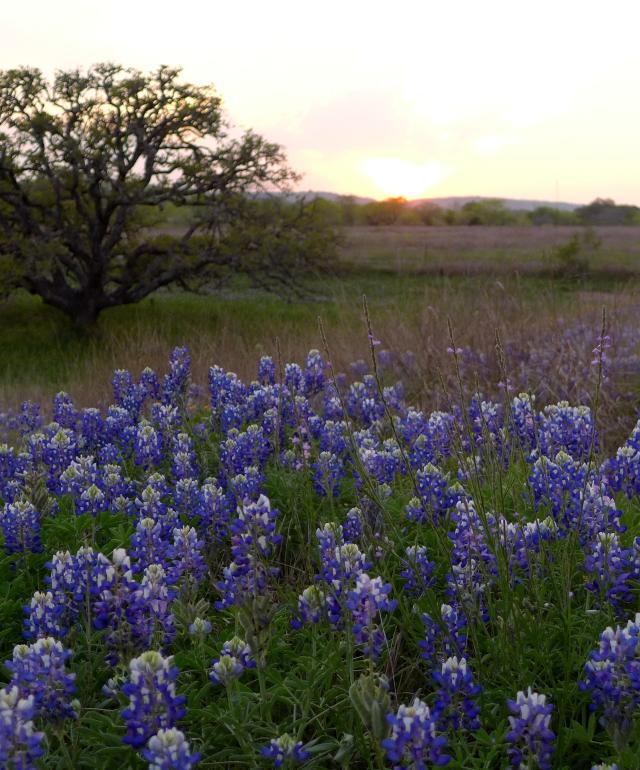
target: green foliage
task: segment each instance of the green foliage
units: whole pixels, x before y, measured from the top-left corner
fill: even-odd
[[[597,198],[588,205],[578,208],[575,213],[580,223],[586,225],[635,225],[640,224],[640,208],[633,205],[617,205],[612,199],[604,198]]]

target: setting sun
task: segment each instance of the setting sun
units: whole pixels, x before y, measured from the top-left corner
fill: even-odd
[[[379,194],[385,197],[401,196],[407,198],[417,198],[425,195],[446,176],[446,171],[442,164],[436,161],[422,164],[418,164],[396,157],[367,158],[363,163],[364,170]]]

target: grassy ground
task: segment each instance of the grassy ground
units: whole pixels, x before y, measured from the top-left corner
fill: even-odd
[[[419,227],[386,226],[382,227],[354,227],[345,229],[342,258],[350,263],[394,270],[454,275],[461,274],[493,273],[502,275],[517,273],[525,275],[550,273],[563,265],[559,253],[574,238],[578,239],[578,257],[583,260],[590,271],[600,276],[613,275],[620,277],[637,273],[640,268],[640,227],[608,227],[586,228],[564,226],[558,227],[493,226]]]
[[[65,317],[26,294],[0,305],[0,405],[16,407],[25,397],[47,402],[60,388],[69,391],[81,405],[110,402],[110,373],[117,368],[128,368],[137,374],[146,364],[162,372],[172,347],[185,344],[192,352],[196,380],[204,383],[208,367],[215,362],[249,379],[255,376],[255,363],[261,354],[270,354],[284,362],[303,359],[309,349],[323,347],[317,319],[322,318],[335,367],[345,371],[351,361],[367,357],[367,335],[362,312],[362,294],[367,294],[376,335],[385,347],[399,354],[412,350],[418,360],[412,378],[415,396],[427,409],[442,405],[442,380],[452,383],[452,361],[445,351],[449,345],[448,321],[452,322],[456,343],[475,352],[466,376],[473,379],[482,356],[493,357],[491,365],[478,375],[485,391],[503,378],[494,361],[496,334],[519,350],[543,349],[568,324],[583,324],[589,329],[586,344],[591,346],[598,333],[602,308],[606,307],[610,325],[628,328],[637,310],[635,285],[610,282],[554,282],[536,279],[418,276],[370,271],[318,283],[313,301],[288,302],[275,298],[254,295],[231,299],[175,293],[158,294],[135,306],[117,308],[103,313],[95,336],[80,338]],[[547,386],[548,398],[584,398],[577,389],[584,379],[569,363],[577,357],[573,342],[557,340],[555,356],[566,362],[553,373],[554,383],[541,383],[548,373],[544,368],[530,373],[526,387]]]

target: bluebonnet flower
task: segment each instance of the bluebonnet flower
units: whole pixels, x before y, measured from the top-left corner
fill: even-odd
[[[23,436],[42,428],[42,422],[41,409],[39,404],[27,400],[27,401],[22,402],[20,410],[20,432]]]
[[[319,453],[318,458],[311,466],[313,473],[312,477],[315,491],[319,496],[338,497],[340,481],[345,476],[345,468],[343,460],[339,456],[327,451],[323,451]]]
[[[513,398],[511,409],[511,416],[512,420],[509,424],[509,430],[515,437],[520,450],[526,453],[530,453],[536,448],[538,443],[535,407],[535,396],[527,393],[521,393]]]
[[[584,568],[587,578],[586,588],[596,594],[602,602],[610,602],[612,606],[619,608],[621,604],[630,601],[632,597],[629,580],[631,576],[631,566],[632,551],[621,547],[618,537],[614,532],[598,532],[594,541],[590,546],[585,555]]]
[[[177,721],[184,716],[184,696],[176,696],[175,681],[179,672],[173,664],[173,657],[165,657],[157,651],[148,651],[130,661],[128,681],[121,688],[124,695],[129,698],[129,706],[121,712],[127,726],[127,733],[123,741],[139,749],[155,734],[160,730],[174,727]]]
[[[146,568],[139,586],[134,583],[129,586],[134,587],[126,612],[126,617],[131,629],[131,633],[134,644],[139,648],[150,647],[154,642],[163,648],[175,636],[174,617],[170,610],[170,605],[175,596],[175,591],[171,588],[169,579],[163,566],[159,564],[152,564]]]
[[[313,349],[309,351],[306,361],[305,368],[303,373],[304,389],[305,396],[310,396],[319,393],[323,390],[325,383],[325,370],[327,366],[318,350]]]
[[[100,410],[96,408],[84,408],[80,414],[80,434],[82,438],[82,446],[85,451],[88,449],[93,450],[97,449],[101,444],[103,439],[104,421]]]
[[[273,359],[269,356],[262,356],[259,361],[258,376],[259,382],[263,385],[274,385],[276,381],[276,368]]]
[[[78,619],[81,609],[88,610],[93,571],[99,558],[90,547],[81,547],[74,556],[68,551],[58,551],[46,565],[49,570],[49,574],[45,579],[53,595],[53,603],[59,610],[58,624],[65,629],[71,627]]]
[[[275,523],[278,513],[277,509],[271,509],[270,500],[261,494],[255,503],[246,503],[238,507],[238,517],[231,523],[232,539],[231,551],[234,560],[223,572],[223,580],[218,582],[217,586],[223,596],[216,604],[218,609],[242,604],[255,597],[264,593],[268,574],[272,574],[273,569],[267,566],[267,562],[273,553],[274,547],[281,541],[281,537],[275,533]]]
[[[451,758],[444,753],[447,747],[446,738],[438,733],[437,720],[425,703],[416,697],[409,706],[401,704],[396,714],[389,714],[387,720],[391,728],[391,735],[382,741],[382,745],[395,770],[426,770],[430,764],[440,767],[448,764]]]
[[[154,427],[146,421],[142,421],[136,430],[134,442],[134,458],[136,464],[145,468],[160,465],[163,456],[162,437]]]
[[[149,764],[148,770],[192,770],[202,756],[197,752],[191,752],[189,743],[182,732],[175,728],[159,729],[156,735],[152,736],[149,740],[146,748],[141,752],[142,756]]]
[[[351,611],[353,620],[352,629],[356,643],[362,647],[364,654],[376,660],[380,657],[385,641],[384,631],[375,623],[382,611],[392,612],[398,603],[388,598],[392,588],[390,584],[384,584],[381,577],[371,578],[365,572],[357,575],[355,588],[348,593],[346,605]]]
[[[415,597],[422,596],[425,592],[427,588],[433,584],[432,574],[435,567],[435,562],[429,560],[427,554],[427,550],[425,546],[410,546],[406,548],[406,559],[403,559],[402,564],[404,568],[400,573],[405,583],[405,590],[411,595]]]
[[[171,452],[171,461],[173,477],[177,479],[197,478],[198,474],[197,462],[193,442],[187,433],[181,432],[174,437]]]
[[[161,522],[147,516],[137,521],[135,531],[131,537],[131,555],[134,560],[133,570],[140,573],[149,565],[155,563],[167,564],[171,550],[171,545],[166,538]]]
[[[355,507],[350,509],[347,513],[345,521],[343,525],[343,535],[345,542],[357,542],[361,540],[364,534],[363,527],[362,511],[357,507]]]
[[[76,435],[72,430],[60,427],[55,423],[51,423],[45,434],[45,439],[42,449],[42,460],[47,467],[49,472],[48,483],[50,490],[55,493],[61,492],[58,480],[62,471],[70,464],[77,454],[77,448]]]
[[[444,661],[440,668],[434,669],[432,676],[438,687],[435,704],[438,721],[443,727],[450,726],[457,731],[465,729],[473,731],[480,728],[478,716],[480,710],[475,699],[482,689],[480,685],[475,684],[472,673],[465,658],[458,658],[453,656]]]
[[[264,476],[256,466],[250,466],[245,468],[243,473],[238,474],[229,480],[229,488],[235,497],[238,504],[248,501],[255,501],[260,497],[264,484]]]
[[[451,512],[464,497],[464,491],[459,484],[450,485],[448,476],[444,474],[432,464],[428,464],[416,473],[416,484],[420,494],[420,498],[413,498],[407,507],[407,518],[418,523],[430,522],[436,525]]]
[[[63,428],[75,430],[78,418],[78,413],[74,405],[72,398],[65,392],[61,391],[53,398],[53,421],[57,423]]]
[[[105,631],[105,639],[110,650],[108,661],[115,663],[119,656],[133,649],[146,649],[153,643],[165,645],[175,636],[174,619],[169,607],[175,595],[170,585],[163,567],[158,564],[149,565],[145,570],[140,584],[133,580],[130,558],[124,549],[115,549],[111,560],[101,555],[92,575],[92,593],[95,597],[93,604],[94,624],[97,629]]]
[[[163,379],[161,394],[161,399],[164,404],[175,404],[185,393],[190,372],[191,360],[187,347],[176,347],[170,355],[169,370]]]
[[[16,685],[0,689],[0,766],[8,768],[12,767],[21,770],[36,770],[36,760],[45,752],[41,745],[45,734],[34,729],[33,719],[35,715],[34,697],[22,697],[19,689]]]
[[[459,608],[446,604],[442,604],[440,610],[440,619],[435,619],[425,612],[420,616],[425,627],[425,638],[418,643],[422,651],[421,657],[431,663],[452,656],[464,656],[467,642],[466,628],[467,622],[465,615]]]
[[[160,385],[158,377],[154,370],[149,367],[145,367],[140,376],[139,382],[141,389],[147,398],[158,399],[160,395]]]
[[[304,378],[302,369],[298,364],[294,363],[285,363],[284,382],[285,386],[291,393],[304,392]]]
[[[35,591],[29,605],[24,606],[25,617],[23,634],[26,639],[54,636],[59,637],[66,635],[67,629],[62,622],[65,607],[59,602],[51,591],[43,592]]]
[[[188,630],[189,634],[193,636],[199,636],[203,637],[208,635],[212,629],[212,623],[204,618],[196,617],[193,622],[189,625]]]
[[[262,756],[271,760],[274,767],[281,767],[285,762],[292,763],[299,763],[304,761],[309,757],[309,753],[303,749],[303,745],[301,741],[296,742],[295,738],[286,733],[276,739],[272,739],[269,745],[261,748],[261,752]]]
[[[347,449],[347,424],[343,421],[323,420],[318,417],[317,429],[313,437],[318,439],[320,450],[330,452],[336,455],[344,455]],[[310,421],[310,426],[313,431],[313,417]]]
[[[5,666],[12,673],[9,687],[18,686],[21,698],[33,697],[35,711],[37,715],[53,721],[67,717],[76,717],[76,713],[70,703],[71,696],[75,693],[75,674],[67,672],[66,664],[71,655],[71,651],[65,649],[60,642],[51,637],[39,639],[31,645],[18,645],[14,647],[12,660],[5,662]]]
[[[197,586],[206,576],[208,569],[203,557],[204,541],[198,537],[197,531],[193,527],[185,526],[173,530],[173,543],[170,551],[171,561],[169,572],[170,581],[176,584]]]
[[[562,450],[578,461],[587,460],[591,451],[598,452],[598,435],[595,427],[591,410],[586,406],[570,406],[567,401],[561,401],[556,404],[546,406],[539,417],[539,443],[541,452],[545,455],[550,457]]]
[[[580,682],[581,689],[591,694],[591,709],[601,711],[600,721],[617,737],[623,739],[631,728],[635,712],[640,704],[640,659],[637,652],[640,641],[640,612],[633,619],[628,621],[626,627],[606,628],[600,637],[599,649],[591,652],[589,661],[585,664],[585,679]]]
[[[312,585],[305,589],[298,597],[298,617],[294,617],[291,622],[292,627],[299,628],[304,624],[309,623],[317,623],[326,616],[327,598],[317,585]]]
[[[202,485],[201,494],[201,501],[196,512],[199,518],[199,529],[204,532],[208,540],[222,540],[228,533],[230,515],[233,497],[226,495],[223,489],[213,480],[208,480]]]
[[[506,737],[509,746],[507,751],[512,767],[522,770],[530,768],[534,762],[542,770],[551,770],[551,760],[554,749],[555,734],[549,727],[553,705],[546,702],[546,696],[535,692],[529,687],[527,693],[519,691],[515,700],[508,700],[510,730]]]
[[[4,540],[4,550],[7,555],[27,552],[40,553],[43,549],[41,538],[41,516],[33,504],[25,500],[19,500],[12,503],[6,503],[0,511],[0,527]]]
[[[247,642],[236,636],[224,643],[220,657],[212,660],[212,669],[210,673],[210,678],[214,683],[226,686],[232,681],[239,678],[246,669],[255,668],[256,663],[251,650]]]

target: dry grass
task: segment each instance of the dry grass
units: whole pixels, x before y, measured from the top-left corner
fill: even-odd
[[[582,247],[592,269],[598,272],[615,272],[619,274],[637,272],[640,267],[640,227],[600,227],[588,229],[572,226],[494,226],[468,227],[385,226],[381,227],[353,227],[343,229],[344,243],[341,254],[343,260],[352,264],[382,267],[392,270],[406,270],[448,274],[507,273],[533,274],[554,269],[553,252],[576,236],[591,242]]]
[[[626,431],[630,412],[621,397],[621,387],[635,387],[635,372],[627,359],[635,354],[635,320],[640,309],[636,292],[589,290],[562,292],[551,286],[493,280],[403,282],[385,287],[370,302],[375,334],[395,356],[395,369],[386,375],[390,381],[400,376],[407,382],[411,401],[429,409],[446,406],[458,391],[453,359],[449,352],[448,322],[452,323],[456,345],[464,349],[463,376],[469,391],[477,385],[487,394],[502,398],[498,383],[508,378],[516,389],[531,389],[547,402],[567,398],[576,403],[590,399],[594,389],[590,353],[598,334],[603,306],[614,340],[621,340],[628,371],[620,371],[604,408]],[[172,347],[185,343],[192,353],[194,381],[206,386],[208,368],[215,362],[249,380],[255,376],[258,358],[265,353],[285,361],[302,361],[310,348],[323,348],[316,317],[322,317],[335,369],[348,372],[351,361],[368,358],[367,333],[362,315],[361,296],[353,292],[333,302],[314,305],[289,305],[274,301],[226,302],[204,297],[166,297],[105,317],[100,338],[78,345],[59,339],[48,355],[63,358],[53,373],[21,378],[16,372],[0,386],[0,404],[16,407],[25,397],[47,403],[53,393],[65,388],[81,406],[110,403],[110,376],[115,368],[127,368],[137,375],[145,365],[163,373]],[[507,371],[501,371],[496,350],[497,337],[507,350]],[[406,350],[414,353],[415,363],[402,360]],[[41,365],[48,363],[43,349]]]

